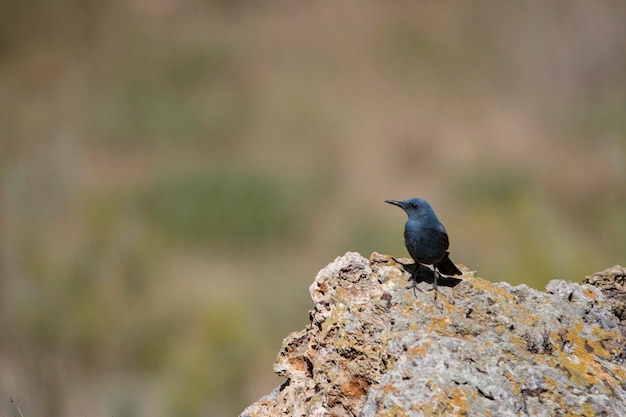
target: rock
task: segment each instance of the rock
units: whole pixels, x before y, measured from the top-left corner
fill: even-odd
[[[374,253],[369,260],[356,253],[346,253],[320,271],[309,289],[316,308],[310,312],[310,323],[304,330],[290,334],[284,341],[274,368],[277,374],[286,378],[282,385],[244,410],[241,417],[264,416],[481,416],[626,415],[626,342],[621,321],[600,283],[606,278],[587,279],[588,284],[581,285],[566,281],[551,281],[543,293],[523,285],[495,284],[479,278],[465,267],[461,281],[439,286],[438,305],[434,305],[430,282],[420,282],[413,292],[405,269],[390,257]],[[411,270],[423,281],[424,270]],[[608,270],[592,277],[608,277]],[[622,270],[613,276],[625,279]]]
[[[614,315],[620,319],[621,323],[622,333],[626,334],[626,268],[617,265],[600,272],[598,272],[590,276],[585,277],[584,283],[593,285],[599,288],[608,300],[612,308]]]

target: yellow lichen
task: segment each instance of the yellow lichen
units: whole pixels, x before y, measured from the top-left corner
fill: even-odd
[[[456,388],[448,395],[449,402],[448,404],[452,407],[451,411],[453,415],[466,415],[469,407],[466,393],[460,389]]]
[[[591,417],[596,415],[595,411],[594,411],[592,405],[586,402],[582,404],[583,412],[583,414],[582,415],[586,417]]]
[[[471,280],[475,289],[479,290],[500,296],[502,299],[510,301],[515,301],[515,295],[514,295],[502,288],[494,286],[490,281],[485,280],[481,278],[475,278]]]

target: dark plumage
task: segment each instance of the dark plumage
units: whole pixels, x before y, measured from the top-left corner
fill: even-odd
[[[387,203],[400,207],[409,215],[404,230],[405,244],[410,256],[418,263],[434,266],[434,287],[437,288],[437,276],[439,272],[445,275],[458,275],[462,274],[449,258],[449,242],[447,233],[428,202],[420,198],[414,198],[403,201],[386,200]]]

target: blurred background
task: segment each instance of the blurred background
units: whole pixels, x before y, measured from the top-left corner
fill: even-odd
[[[232,416],[282,382],[271,370],[283,337],[306,326],[312,303],[307,289],[319,269],[347,251],[407,256],[402,237],[405,214],[382,201],[420,196],[429,200],[450,233],[452,259],[475,270],[486,279],[541,288],[552,278],[580,281],[584,276],[626,260],[626,2],[424,2],[324,1],[304,3],[237,0],[25,1],[3,0],[0,17],[0,411],[5,415],[44,416]]]

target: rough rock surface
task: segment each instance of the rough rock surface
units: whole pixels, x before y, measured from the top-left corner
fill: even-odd
[[[608,300],[614,314],[620,321],[620,325],[623,334],[626,334],[626,268],[617,265],[603,271],[596,273],[591,276],[587,276],[582,282],[593,285],[599,288]]]
[[[320,271],[309,289],[316,307],[310,313],[311,322],[304,330],[290,334],[284,341],[275,366],[276,373],[287,378],[282,385],[244,410],[241,416],[420,416],[434,415],[503,416],[562,416],[585,415],[626,416],[626,342],[618,303],[623,300],[625,269],[615,267],[587,278],[584,285],[559,280],[550,282],[543,293],[523,285],[495,284],[479,278],[466,268],[458,285],[440,286],[438,305],[434,304],[430,283],[419,283],[414,295],[405,269],[391,258],[374,253],[369,260],[356,253],[347,253]],[[411,274],[419,281],[431,271],[422,267]],[[612,295],[621,294],[622,298],[610,299],[602,292],[612,285]]]

